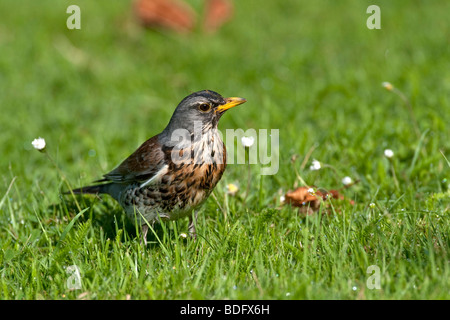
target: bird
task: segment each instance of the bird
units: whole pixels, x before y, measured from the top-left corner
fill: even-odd
[[[226,168],[227,162],[226,148],[218,129],[218,123],[223,114],[229,109],[246,102],[245,98],[233,97],[225,98],[215,91],[209,90],[202,90],[191,94],[184,98],[175,109],[169,122],[163,131],[144,142],[141,146],[109,173],[104,174],[102,179],[94,181],[92,185],[77,188],[65,194],[108,194],[121,205],[129,219],[134,223],[139,223],[143,242],[147,244],[147,234],[149,227],[162,220],[175,220],[189,216],[188,232],[194,239],[196,236],[195,225],[199,209],[209,196],[221,178]]]

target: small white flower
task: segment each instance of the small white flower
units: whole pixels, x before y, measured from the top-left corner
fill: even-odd
[[[281,196],[280,197],[280,202],[281,204],[285,203],[285,196],[283,195]]]
[[[317,170],[321,169],[321,165],[320,162],[314,159],[312,162],[312,165],[310,166],[310,170],[314,171]]]
[[[375,208],[376,204],[375,206],[375,203],[370,203],[369,206],[371,209]]]
[[[252,146],[254,143],[254,137],[250,136],[251,137],[245,137],[245,136],[241,138],[241,142],[243,146],[248,148]]]
[[[352,179],[349,177],[347,176],[342,179],[342,184],[344,185],[348,185],[352,183]]]
[[[384,149],[384,156],[388,158],[392,158],[394,156],[394,152],[390,149],[386,149],[385,151]]]
[[[393,85],[389,82],[382,82],[382,86],[389,91],[392,91],[393,89]]]
[[[187,238],[187,234],[186,233],[182,233],[181,232],[180,237],[185,238]]]
[[[45,139],[40,137],[38,138],[33,140],[32,143],[33,147],[38,150],[41,151],[45,148],[46,144]]]
[[[315,195],[315,190],[312,188],[310,188],[306,191],[311,195]]]

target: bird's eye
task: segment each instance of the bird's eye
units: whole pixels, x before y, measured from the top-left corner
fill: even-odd
[[[203,103],[198,106],[200,107],[198,107],[201,112],[207,112],[211,110],[211,106],[207,103]]]

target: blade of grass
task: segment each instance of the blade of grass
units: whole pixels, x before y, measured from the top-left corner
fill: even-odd
[[[447,159],[442,150],[439,150],[442,155],[444,158],[448,166],[450,167],[450,161]]]
[[[429,129],[427,129],[421,136],[418,144],[415,150],[414,156],[409,169],[409,175],[411,175],[411,173],[414,168],[416,163],[425,138],[425,137],[429,131]]]
[[[75,223],[81,215],[89,209],[89,206],[78,213],[70,222],[66,227],[62,233],[59,240],[58,240],[54,253],[58,251],[60,246],[62,242],[65,238],[69,231],[71,230]]]
[[[17,177],[13,177],[13,178],[9,185],[5,194],[0,202],[0,209],[1,209],[7,197],[7,196],[11,189]]]

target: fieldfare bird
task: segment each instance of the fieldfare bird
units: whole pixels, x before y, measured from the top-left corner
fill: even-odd
[[[214,91],[204,90],[192,94],[183,99],[176,108],[166,128],[159,134],[146,141],[133,153],[112,171],[104,175],[102,179],[95,181],[97,184],[72,190],[73,194],[109,194],[121,205],[132,222],[138,222],[142,227],[142,235],[145,244],[149,225],[162,220],[175,220],[186,216],[190,217],[189,232],[192,236],[196,236],[195,225],[198,209],[208,197],[221,178],[226,166],[226,148],[219,134],[217,126],[219,120],[226,110],[246,102],[244,98],[224,98]]]

